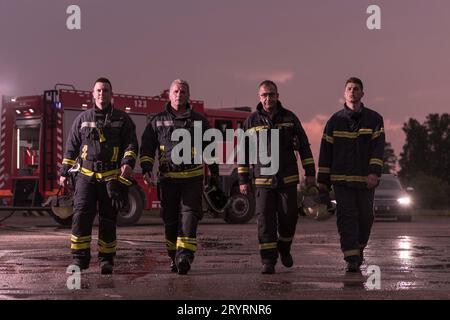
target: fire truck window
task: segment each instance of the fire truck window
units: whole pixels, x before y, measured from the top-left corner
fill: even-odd
[[[220,130],[225,136],[226,129],[233,129],[232,122],[233,121],[227,120],[215,120],[215,128]]]
[[[29,127],[21,126],[16,128],[16,161],[15,165],[17,169],[18,175],[23,176],[29,176],[38,175],[39,161],[39,154],[40,156],[39,148],[40,126],[33,126]]]

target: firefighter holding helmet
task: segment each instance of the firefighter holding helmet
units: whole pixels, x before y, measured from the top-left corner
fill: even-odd
[[[346,81],[344,93],[345,103],[342,109],[331,116],[324,129],[320,151],[318,176],[319,188],[328,191],[332,185],[333,187],[337,203],[337,224],[343,256],[347,264],[346,272],[359,272],[364,260],[364,250],[368,243],[374,218],[373,207],[375,189],[378,185],[383,166],[383,155],[385,144],[383,117],[375,111],[366,107],[361,100],[364,95],[363,84],[359,78],[351,77]]]
[[[299,175],[295,151],[299,151],[306,177],[305,179],[307,186],[315,185],[315,168],[314,161],[307,136],[299,120],[295,114],[285,108],[278,99],[279,97],[277,86],[273,81],[265,80],[258,87],[258,94],[260,102],[257,106],[257,110],[248,117],[244,124],[244,129],[255,135],[261,144],[261,135],[266,131],[279,130],[279,141],[274,141],[279,147],[279,169],[277,173],[270,175],[263,172],[265,165],[260,162],[253,164],[254,183],[256,188],[256,211],[258,219],[258,235],[261,259],[263,265],[262,274],[275,274],[275,267],[279,255],[284,266],[289,268],[293,266],[293,259],[290,252],[291,246],[295,232],[298,217],[297,198],[297,185],[299,181]],[[241,194],[248,194],[251,182],[249,157],[249,148],[245,146],[246,160],[244,164],[239,164],[238,171],[240,190]],[[272,152],[270,142],[266,150]]]
[[[112,87],[110,81],[103,77],[95,81],[93,91],[94,107],[81,113],[75,120],[68,135],[64,157],[60,174],[60,185],[67,186],[67,178],[75,166],[77,170],[75,185],[74,210],[72,224],[71,247],[73,258],[72,265],[77,265],[81,270],[89,268],[91,257],[90,247],[93,222],[98,208],[99,218],[98,254],[102,274],[113,273],[114,259],[116,252],[116,221],[118,212],[123,206],[127,199],[127,189],[132,184],[130,180],[137,156],[138,148],[135,126],[131,119],[125,112],[115,109],[111,103],[112,97]]]
[[[165,228],[166,248],[171,261],[171,271],[183,275],[187,274],[191,267],[197,247],[197,225],[203,214],[202,209],[202,199],[204,172],[203,159],[194,162],[195,155],[202,155],[206,144],[200,144],[202,150],[195,150],[194,143],[194,126],[201,124],[203,132],[209,128],[208,120],[200,114],[192,110],[188,101],[190,96],[189,85],[186,81],[178,79],[172,82],[169,92],[170,101],[162,112],[155,115],[148,124],[143,134],[140,152],[140,162],[145,183],[150,184],[153,167],[156,155],[158,155],[159,167],[158,187],[161,204],[161,215]],[[187,131],[190,135],[192,144],[190,152],[189,161],[174,161],[173,155],[179,142],[172,140],[172,133],[179,129]],[[209,164],[210,176],[210,185],[218,186],[218,164]]]

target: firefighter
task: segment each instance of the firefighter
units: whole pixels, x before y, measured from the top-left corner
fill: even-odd
[[[88,269],[91,257],[90,246],[93,222],[98,208],[99,218],[98,255],[102,275],[113,273],[114,259],[116,252],[116,221],[117,215],[127,198],[127,187],[131,184],[130,180],[137,156],[138,146],[134,123],[125,112],[115,109],[111,103],[112,93],[112,87],[110,81],[104,77],[95,81],[93,89],[94,107],[81,113],[75,120],[68,135],[61,173],[60,184],[66,186],[70,168],[77,166],[75,182],[74,211],[72,224],[71,247],[73,258],[73,265],[77,265],[81,270]]]
[[[284,107],[278,99],[279,97],[277,86],[273,81],[265,80],[259,86],[259,103],[256,111],[252,113],[244,123],[244,131],[255,133],[260,140],[263,130],[279,129],[279,141],[274,142],[279,146],[279,171],[272,175],[263,175],[262,170],[263,166],[259,162],[253,166],[254,184],[256,188],[256,208],[258,223],[258,234],[260,253],[263,266],[262,274],[275,274],[275,267],[279,255],[283,265],[289,268],[293,266],[293,259],[290,251],[296,227],[298,217],[297,198],[297,185],[299,181],[299,175],[295,150],[300,153],[302,164],[306,174],[305,183],[309,186],[315,185],[315,168],[314,161],[307,136],[299,120],[295,114]],[[245,195],[250,192],[250,174],[248,158],[249,151],[247,145],[245,150],[247,154],[245,164],[239,164],[238,173],[241,193]]]
[[[328,190],[333,186],[337,203],[337,225],[340,236],[340,242],[348,272],[358,272],[363,262],[364,249],[368,242],[374,218],[373,209],[374,189],[378,185],[383,166],[383,156],[385,141],[384,129],[382,116],[365,106],[361,101],[364,94],[362,80],[352,77],[346,81],[344,94],[345,104],[341,110],[332,115],[325,126],[320,151],[318,177],[319,189]]]
[[[183,80],[177,79],[172,82],[169,92],[170,101],[166,105],[164,111],[155,115],[148,124],[142,136],[142,143],[140,151],[140,160],[144,181],[148,184],[152,183],[152,172],[156,154],[159,161],[158,192],[161,203],[161,215],[165,228],[166,248],[171,261],[171,271],[183,275],[187,274],[191,267],[197,247],[197,226],[203,215],[202,206],[202,199],[204,172],[203,160],[194,162],[195,157],[203,154],[204,143],[200,144],[202,150],[195,150],[193,141],[194,127],[201,125],[203,131],[209,129],[209,124],[206,118],[192,110],[188,101],[190,96],[189,84]],[[176,147],[179,142],[171,139],[175,130],[187,132],[191,138],[191,144],[188,151],[189,155],[187,161],[175,161],[174,156],[177,152]],[[218,164],[210,164],[209,168],[211,175],[210,184],[218,186]]]

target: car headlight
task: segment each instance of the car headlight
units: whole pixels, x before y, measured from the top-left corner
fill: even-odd
[[[398,203],[401,205],[407,206],[411,204],[411,198],[409,197],[402,197],[397,199]]]

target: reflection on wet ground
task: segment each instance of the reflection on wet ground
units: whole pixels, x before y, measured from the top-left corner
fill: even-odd
[[[340,250],[339,241],[334,221],[318,222],[300,219],[292,249],[295,265],[291,268],[285,268],[278,262],[275,275],[262,275],[256,232],[257,224],[230,225],[214,221],[199,226],[198,251],[191,270],[187,276],[180,276],[169,271],[170,260],[166,255],[162,225],[150,221],[141,226],[122,228],[118,231],[119,247],[113,276],[100,276],[95,241],[91,242],[93,257],[90,268],[81,274],[81,290],[68,291],[66,269],[71,260],[68,247],[71,230],[57,230],[53,227],[20,226],[14,225],[0,228],[0,235],[3,240],[0,244],[0,299],[226,299],[355,299],[450,298],[450,218],[432,218],[410,223],[376,223],[368,246],[365,252],[365,260],[360,273],[346,273]],[[96,231],[92,236],[96,240]]]

